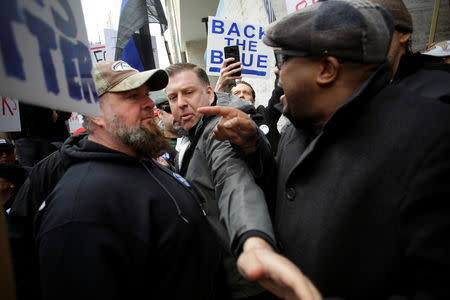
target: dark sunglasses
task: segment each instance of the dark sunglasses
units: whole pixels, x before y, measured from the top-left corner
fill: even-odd
[[[14,149],[12,148],[10,149],[0,149],[0,153],[2,154],[4,153],[8,155],[10,155],[14,153]]]
[[[164,111],[168,113],[171,113],[170,105],[163,105],[165,106],[161,106],[159,109]]]
[[[274,52],[276,63],[276,67],[277,67],[279,71],[283,65],[290,59],[294,57],[304,57],[311,56],[305,52],[301,52],[292,50],[287,50],[275,49]]]

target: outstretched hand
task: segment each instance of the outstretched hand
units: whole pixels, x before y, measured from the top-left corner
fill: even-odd
[[[237,264],[240,272],[246,279],[257,282],[266,289],[278,297],[287,300],[322,300],[321,294],[307,277],[303,275],[299,269],[290,261],[272,250],[265,248],[254,248],[243,252],[239,257]]]
[[[232,107],[214,106],[204,107],[198,108],[198,112],[204,114],[217,115],[222,117],[216,126],[213,132],[213,137],[220,141],[228,140],[232,143],[240,147],[245,154],[253,153],[256,149],[256,143],[258,139],[258,135],[257,130],[253,122],[249,116],[240,110]]]
[[[215,87],[215,91],[222,92],[224,92],[226,87],[228,86],[231,80],[242,79],[242,76],[238,76],[234,75],[235,73],[243,70],[241,66],[242,64],[243,63],[239,61],[231,64],[227,66],[227,63],[231,62],[235,59],[232,57],[225,59],[223,63],[220,71],[220,75],[217,82]]]

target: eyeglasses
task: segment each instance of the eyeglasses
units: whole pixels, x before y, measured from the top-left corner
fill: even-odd
[[[0,149],[0,154],[6,153],[4,154],[10,155],[14,153],[14,149],[12,148],[10,149]]]
[[[274,52],[276,63],[276,67],[277,67],[279,71],[283,65],[290,59],[294,57],[305,57],[310,56],[310,54],[303,52],[292,50],[287,50],[275,49]]]
[[[161,106],[159,109],[171,114],[171,112],[170,105],[163,105],[165,106]]]

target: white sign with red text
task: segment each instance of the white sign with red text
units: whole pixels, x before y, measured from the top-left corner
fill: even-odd
[[[297,10],[301,9],[316,3],[320,1],[318,0],[286,0],[286,6],[288,15],[289,14],[296,11]]]
[[[68,121],[69,125],[69,131],[71,134],[77,130],[82,127],[82,123],[83,119],[82,115],[77,113],[78,112],[73,112],[71,116]]]
[[[1,97],[1,102],[0,125],[0,132],[20,132],[21,130],[20,117],[19,104],[18,100],[7,97]]]
[[[93,63],[96,63],[102,61],[106,61],[106,46],[103,44],[100,44],[90,47],[91,57]]]
[[[106,61],[114,61],[115,59],[115,50],[117,39],[117,30],[111,29],[106,29],[105,27],[104,32],[105,39],[106,53]]]

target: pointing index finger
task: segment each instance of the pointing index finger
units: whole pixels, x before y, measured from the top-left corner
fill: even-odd
[[[236,108],[221,106],[205,106],[207,107],[202,107],[198,108],[198,112],[205,114],[221,116],[227,118],[233,117],[237,116],[238,113]]]

